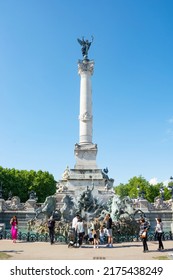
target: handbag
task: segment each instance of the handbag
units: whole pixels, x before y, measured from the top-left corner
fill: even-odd
[[[16,224],[14,227],[17,231],[18,228]]]
[[[146,238],[146,231],[144,231],[141,235],[140,237],[142,238]]]

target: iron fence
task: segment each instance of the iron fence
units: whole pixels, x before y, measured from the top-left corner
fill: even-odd
[[[48,233],[42,234],[44,233],[39,234],[41,233],[22,232],[18,232],[17,239],[18,240],[28,242],[49,242],[49,235]],[[59,234],[55,234],[55,242],[60,243],[68,243],[68,241],[67,237],[64,236]],[[3,239],[11,240],[12,239],[10,231],[5,231],[1,234],[0,238]]]
[[[50,241],[48,233],[43,233],[23,232],[19,231],[18,233],[17,240],[23,241],[26,242],[48,242]],[[113,242],[115,243],[132,242],[136,242],[141,241],[141,240],[138,234],[133,235],[125,234],[118,234],[113,236]],[[68,244],[70,240],[69,241],[69,237],[58,233],[55,233],[55,242],[61,244]],[[0,233],[0,239],[12,239],[11,236],[11,232],[6,230],[5,231]],[[171,231],[169,232],[164,232],[163,235],[163,241],[169,240],[173,240],[173,235]],[[155,233],[153,232],[149,232],[148,235],[148,241],[156,241],[157,239],[157,237]],[[105,238],[105,243],[107,243],[107,238]]]

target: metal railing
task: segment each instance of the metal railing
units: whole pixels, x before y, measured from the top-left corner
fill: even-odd
[[[48,233],[41,233],[23,232],[19,231],[18,233],[17,240],[23,241],[26,242],[48,242],[50,241]],[[141,240],[138,234],[132,235],[124,234],[115,234],[117,235],[113,235],[113,242],[115,243],[132,242],[136,242],[141,241]],[[69,241],[69,237],[63,235],[58,233],[55,233],[55,242],[61,244],[68,244],[70,240]],[[11,236],[11,232],[6,230],[2,232],[0,232],[0,239],[5,239],[9,240],[12,239]],[[169,232],[164,232],[163,235],[162,239],[165,241],[168,240],[173,240],[173,235],[171,231]],[[148,241],[156,241],[157,239],[156,234],[153,232],[149,232],[148,235]],[[105,238],[105,243],[107,242],[107,238]]]

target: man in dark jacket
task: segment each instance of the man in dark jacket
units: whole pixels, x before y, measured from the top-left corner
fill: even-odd
[[[51,246],[54,242],[55,230],[55,219],[54,221],[53,216],[51,216],[48,221],[48,226],[49,232],[50,242]]]

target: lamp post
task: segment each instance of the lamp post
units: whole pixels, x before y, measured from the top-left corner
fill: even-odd
[[[138,200],[139,198],[139,194],[140,186],[138,184],[137,188],[138,196]]]
[[[138,184],[137,188],[138,194],[138,198],[141,197],[141,199],[144,199],[145,194],[144,190],[141,190],[140,192],[140,186]]]
[[[8,200],[11,200],[12,198],[12,193],[13,192],[9,191],[8,198]]]
[[[173,201],[173,185],[169,186],[168,185],[168,189],[171,193],[171,197]],[[170,180],[173,180],[173,177],[171,175]]]
[[[3,192],[2,185],[3,185],[1,181],[0,190],[0,199],[4,198],[3,197]]]
[[[144,199],[145,197],[145,193],[142,189],[141,194],[141,198]]]
[[[162,187],[160,187],[160,191],[161,199],[164,200],[164,188]]]

